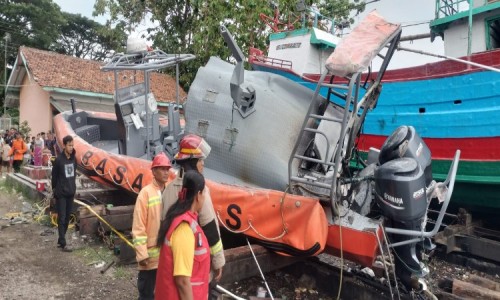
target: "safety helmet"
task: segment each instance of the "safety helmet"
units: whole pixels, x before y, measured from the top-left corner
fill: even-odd
[[[168,157],[162,152],[155,156],[152,162],[151,169],[155,168],[156,167],[172,167],[172,165]]]
[[[206,141],[202,138],[196,135],[192,134],[188,134],[182,138],[179,144],[179,152],[175,155],[174,159],[180,161],[178,160],[183,160],[192,158],[205,159],[210,154],[211,148]]]

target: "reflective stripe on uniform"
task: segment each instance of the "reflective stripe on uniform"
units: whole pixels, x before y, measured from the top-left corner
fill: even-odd
[[[195,232],[196,234],[198,224],[197,222],[193,221],[190,226],[194,234]]]
[[[147,236],[137,236],[137,237],[133,239],[133,244],[137,246],[138,245],[142,245],[146,244],[147,240]]]
[[[203,248],[199,250],[195,250],[194,253],[195,257],[197,255],[202,255],[207,253],[207,249],[205,248]]]
[[[157,247],[151,247],[153,248],[148,248],[147,250],[149,257],[153,258],[158,257],[159,257],[160,251],[161,250]]]
[[[166,239],[165,238],[164,245],[165,245],[170,247],[171,245],[170,241]]]
[[[223,245],[221,240],[219,238],[219,241],[211,247],[210,246],[210,251],[211,255],[213,255],[223,250]]]
[[[148,203],[147,206],[150,207],[154,206],[162,204],[161,203],[161,198],[158,196],[153,196],[148,199]]]

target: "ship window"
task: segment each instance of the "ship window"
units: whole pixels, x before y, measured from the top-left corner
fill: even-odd
[[[500,48],[500,18],[496,17],[496,18],[487,19],[486,21],[487,33],[486,39],[487,43],[487,48],[488,50]]]

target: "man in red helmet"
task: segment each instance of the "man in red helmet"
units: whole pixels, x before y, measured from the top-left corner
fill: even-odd
[[[162,195],[163,208],[162,211],[162,219],[164,219],[168,210],[177,200],[178,193],[182,187],[184,173],[191,170],[197,171],[203,174],[204,160],[209,155],[211,148],[203,138],[193,134],[188,134],[182,138],[179,144],[179,152],[174,156],[175,162],[181,167],[177,171],[177,175],[175,179],[167,185]],[[216,216],[208,188],[206,185],[205,190],[206,195],[204,204],[198,216],[199,220],[199,224],[202,228],[207,238],[210,247],[211,257],[211,266],[214,272],[214,280],[219,281],[222,275],[222,269],[225,263],[225,259],[222,242],[220,236],[220,231]]]
[[[137,198],[134,210],[132,229],[133,242],[136,250],[136,258],[139,270],[137,284],[139,295],[139,300],[154,300],[154,293],[156,277],[156,273],[158,266],[158,261],[160,250],[156,245],[158,232],[160,227],[162,204],[161,195],[169,178],[169,171],[171,167],[171,162],[163,152],[154,157],[151,167],[153,175],[153,182],[142,188]]]

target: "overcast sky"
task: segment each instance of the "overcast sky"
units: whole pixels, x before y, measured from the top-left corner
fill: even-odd
[[[390,22],[399,23],[403,26],[402,36],[406,36],[425,33],[429,33],[430,31],[428,22],[434,19],[435,11],[435,0],[381,0],[367,5],[365,10],[359,17],[354,18],[360,20],[367,14],[375,9],[385,18]],[[390,62],[389,69],[401,67],[418,65],[433,61],[440,60],[427,56],[401,51],[397,51]],[[430,43],[430,38],[411,42],[406,42],[400,43],[402,47],[420,50],[437,54],[444,54],[444,46],[441,38],[437,37],[434,42]],[[425,23],[420,25],[412,26],[412,24]]]
[[[403,28],[403,36],[425,33],[429,33],[429,24],[427,23],[415,26],[407,26],[418,23],[428,22],[434,18],[435,0],[382,0],[368,4],[365,11],[360,17],[354,18],[358,20],[374,9],[375,9],[389,21],[402,24]],[[390,69],[394,68],[417,65],[432,61],[439,60],[418,54],[407,53],[399,50],[394,56],[389,67]],[[61,8],[64,11],[72,13],[79,13],[93,19],[92,15],[94,0],[54,0]],[[443,44],[441,38],[437,38],[432,44],[428,39],[402,43],[402,46],[409,48],[416,49],[438,54],[444,54]],[[94,20],[103,23],[105,22],[105,17],[99,17]]]

